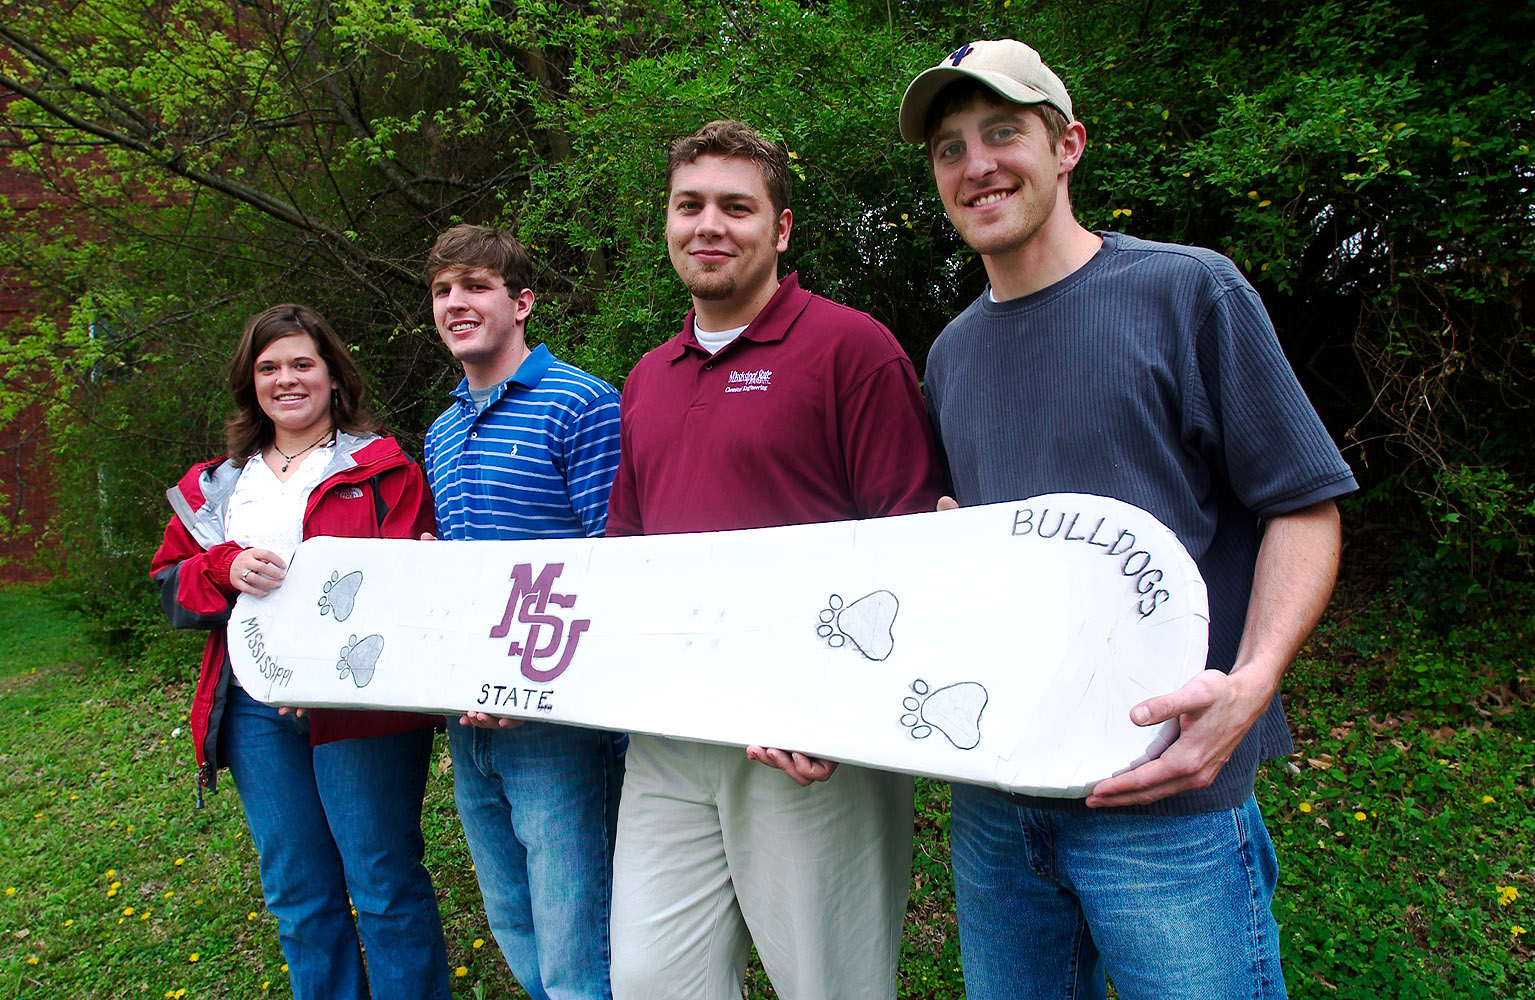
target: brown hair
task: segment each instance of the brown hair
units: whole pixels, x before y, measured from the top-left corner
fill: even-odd
[[[1013,102],[973,78],[962,78],[942,89],[930,104],[924,126],[924,138],[929,143],[944,117],[967,106],[978,99],[996,106],[1004,106]],[[1023,104],[1042,119],[1052,151],[1057,148],[1070,122],[1058,109],[1048,103]]]
[[[274,441],[275,429],[271,419],[259,408],[254,383],[255,360],[276,340],[294,334],[309,334],[336,387],[331,392],[330,413],[333,427],[355,434],[375,433],[382,427],[365,402],[363,381],[344,344],[324,318],[305,305],[286,303],[267,308],[248,319],[229,366],[228,380],[238,412],[225,423],[226,450],[231,458],[244,459]]]
[[[516,298],[523,288],[532,288],[531,263],[527,252],[509,230],[486,226],[463,223],[449,228],[439,236],[428,255],[425,267],[425,276],[429,284],[445,271],[471,271],[483,268],[502,277],[510,297]]]
[[[791,186],[791,175],[786,152],[782,147],[768,141],[746,124],[735,120],[717,120],[708,123],[693,133],[674,142],[670,148],[667,171],[667,198],[671,193],[672,178],[678,168],[696,161],[699,157],[707,155],[746,159],[757,165],[762,174],[776,216],[789,207]]]

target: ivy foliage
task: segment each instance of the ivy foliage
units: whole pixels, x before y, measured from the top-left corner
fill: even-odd
[[[1392,526],[1397,571],[1418,574],[1423,608],[1454,615],[1532,565],[1535,505],[1528,431],[1535,349],[1525,318],[1534,253],[1532,9],[1478,0],[1448,5],[1426,0],[1146,0],[1142,4],[811,0],[621,4],[530,0],[160,0],[9,0],[0,33],[0,156],[31,193],[0,204],[0,269],[36,289],[35,309],[10,321],[0,352],[0,423],[46,422],[64,461],[55,549],[78,580],[121,576],[124,608],[164,515],[160,491],[190,460],[217,452],[222,368],[243,317],[276,300],[310,301],[353,342],[378,400],[408,445],[418,440],[457,376],[430,329],[418,267],[434,235],[456,220],[513,224],[534,253],[539,298],[530,331],[570,359],[618,383],[641,353],[673,334],[688,303],[667,262],[662,236],[665,146],[711,117],[743,117],[788,148],[795,173],[794,230],[786,263],[810,288],[871,311],[890,326],[919,364],[942,325],[980,291],[985,274],[944,219],[920,150],[900,142],[893,117],[906,82],[949,50],[975,37],[1015,36],[1033,43],[1067,82],[1091,143],[1072,184],[1074,207],[1086,225],[1221,249],[1264,294],[1290,358],[1368,489],[1353,522]]]

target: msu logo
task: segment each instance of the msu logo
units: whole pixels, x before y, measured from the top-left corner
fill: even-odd
[[[511,591],[501,623],[490,630],[490,638],[503,638],[509,635],[514,624],[527,626],[526,636],[510,642],[508,656],[521,656],[520,668],[523,675],[534,682],[549,682],[564,672],[569,665],[581,636],[592,623],[586,619],[567,621],[558,613],[549,613],[550,604],[566,610],[573,608],[577,598],[575,594],[556,594],[551,589],[564,567],[564,563],[546,564],[535,580],[531,564],[516,564],[511,573]]]

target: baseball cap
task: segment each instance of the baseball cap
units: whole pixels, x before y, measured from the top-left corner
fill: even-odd
[[[1070,120],[1074,119],[1070,98],[1060,78],[1046,66],[1033,48],[1013,39],[975,40],[962,46],[916,77],[906,89],[899,108],[899,124],[902,137],[909,142],[923,143],[927,115],[934,99],[945,86],[961,78],[974,79],[1009,101],[1021,104],[1049,104]]]

